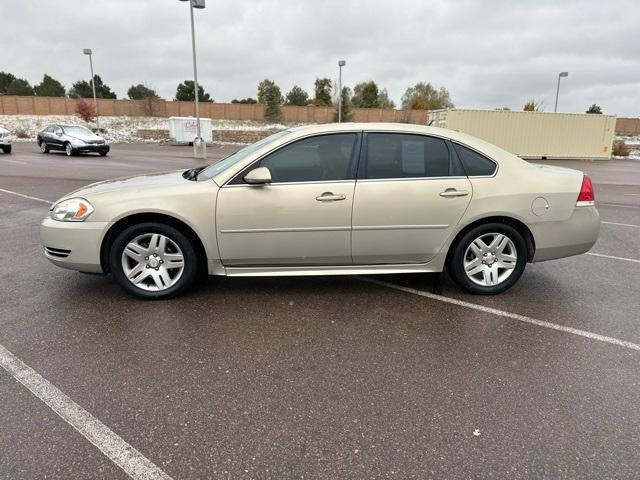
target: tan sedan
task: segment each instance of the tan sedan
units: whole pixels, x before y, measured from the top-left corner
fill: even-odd
[[[509,288],[521,277],[526,264],[584,253],[595,244],[600,229],[590,178],[576,170],[530,164],[495,146],[465,134],[444,129],[402,124],[365,124],[345,123],[294,128],[277,133],[245,148],[215,164],[193,170],[154,174],[95,183],[65,196],[55,204],[40,228],[45,256],[56,265],[85,272],[110,273],[126,291],[143,298],[167,298],[185,291],[202,271],[212,275],[243,276],[377,274],[447,271],[463,290],[480,294],[496,294]]]

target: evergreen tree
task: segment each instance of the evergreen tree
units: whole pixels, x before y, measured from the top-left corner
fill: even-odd
[[[193,80],[186,80],[177,86],[176,95],[175,99],[179,101],[195,101],[195,84]],[[200,83],[198,86],[198,93],[199,101],[204,102],[212,102],[214,101],[209,94],[205,92],[203,87]]]
[[[150,88],[143,84],[136,84],[138,85],[133,85],[128,89],[127,94],[130,99],[135,100],[153,99],[154,100],[160,98],[154,89]]]
[[[33,88],[27,80],[19,78],[15,78],[7,87],[5,94],[8,95],[33,96],[34,92]]]
[[[280,88],[276,85],[274,81],[265,78],[258,86],[258,103],[266,105],[265,112],[265,119],[269,121],[278,121],[281,119],[282,115],[280,106],[283,101]]]
[[[57,80],[47,74],[44,74],[43,79],[40,84],[34,86],[34,91],[37,96],[60,97],[64,97],[66,93],[64,86]]]
[[[287,94],[285,103],[286,105],[305,106],[309,104],[309,94],[296,84]]]
[[[69,97],[74,98],[93,98],[93,89],[90,81],[81,80],[74,83],[68,93]],[[106,98],[113,99],[117,98],[116,94],[111,89],[108,85],[104,84],[100,76],[96,74],[94,77],[95,89],[97,98]]]
[[[6,72],[0,72],[0,94],[6,94],[6,91],[9,84],[16,78],[13,74]]]
[[[351,107],[352,103],[351,90],[349,87],[343,87],[341,95],[341,122],[347,122],[351,121]],[[334,114],[334,121],[337,122],[338,120],[338,110],[336,107],[336,111]]]
[[[331,98],[332,84],[331,80],[327,78],[317,78],[315,82],[315,97],[312,103],[317,106],[331,106],[332,102]]]
[[[589,114],[602,114],[602,112],[601,107],[596,104],[592,104],[587,110],[586,113]]]

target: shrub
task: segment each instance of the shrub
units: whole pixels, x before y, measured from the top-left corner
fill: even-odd
[[[615,156],[628,157],[630,153],[630,150],[626,143],[622,140],[615,140],[613,143],[612,154]]]
[[[28,132],[26,129],[22,128],[18,128],[15,132],[16,137],[21,139],[25,139],[30,137]]]
[[[94,104],[90,103],[83,99],[80,99],[76,104],[75,113],[79,115],[86,123],[88,123],[94,120],[96,116],[96,109]]]

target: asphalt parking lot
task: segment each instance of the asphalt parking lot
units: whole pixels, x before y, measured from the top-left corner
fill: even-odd
[[[19,143],[11,155],[0,155],[0,357],[18,359],[91,415],[89,422],[98,422],[137,451],[151,465],[171,478],[310,479],[365,478],[638,478],[640,456],[640,161],[580,162],[549,162],[583,170],[592,176],[603,224],[600,239],[590,254],[529,266],[520,282],[511,291],[493,298],[463,294],[443,275],[438,294],[432,294],[434,275],[364,277],[258,278],[212,278],[183,297],[169,301],[142,302],[125,295],[109,277],[89,276],[53,267],[43,256],[35,234],[49,202],[80,186],[102,179],[199,165],[188,148],[151,145],[114,145],[109,157],[42,155],[34,144]],[[0,478],[129,478],[111,459],[123,452],[101,451],[41,399],[16,380],[15,372],[0,368]],[[239,147],[217,145],[208,149],[210,161],[221,158]]]

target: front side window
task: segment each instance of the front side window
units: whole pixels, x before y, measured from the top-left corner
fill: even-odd
[[[363,172],[358,174],[360,178],[373,179],[386,179],[433,177],[441,177],[460,174],[456,165],[450,157],[448,147],[443,139],[422,135],[390,133],[368,133],[367,138],[367,160]]]
[[[471,149],[458,144],[454,143],[454,147],[457,154],[465,169],[467,176],[492,176],[495,172],[497,167],[495,163],[479,153]]]
[[[354,132],[337,134],[321,135],[303,139],[287,145],[263,158],[258,164],[254,164],[252,168],[267,167],[270,171],[273,183],[327,181],[338,181],[352,178],[351,167],[357,136]]]

